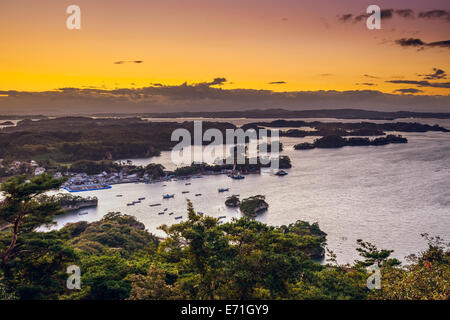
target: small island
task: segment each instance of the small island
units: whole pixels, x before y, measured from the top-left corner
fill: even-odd
[[[317,139],[312,143],[304,143],[296,144],[294,147],[295,150],[308,150],[316,148],[340,148],[346,146],[377,146],[391,144],[406,143],[409,141],[400,135],[390,135],[373,139],[356,137],[348,138],[344,138],[340,136],[334,135],[330,135],[332,136],[327,136]]]
[[[225,204],[227,207],[231,207],[235,208],[240,206],[240,200],[238,196],[232,195],[226,199]]]
[[[242,213],[246,216],[251,217],[255,217],[262,212],[266,211],[267,210],[269,206],[267,202],[265,200],[265,196],[261,195],[257,195],[242,200],[240,204],[240,209]]]
[[[65,212],[75,211],[84,208],[93,207],[97,207],[98,203],[98,197],[89,197],[85,198],[80,196],[76,196],[69,194],[58,194],[58,195],[50,197],[50,201],[54,201],[60,205],[62,211]]]

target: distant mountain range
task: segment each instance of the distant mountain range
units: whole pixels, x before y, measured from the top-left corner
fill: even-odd
[[[94,116],[136,116],[152,118],[197,118],[201,117],[208,118],[282,118],[286,119],[299,118],[326,118],[349,119],[391,120],[403,118],[431,118],[446,119],[450,118],[450,113],[436,113],[420,112],[400,111],[392,112],[374,111],[358,109],[333,109],[311,110],[300,110],[270,109],[265,110],[255,109],[254,110],[234,111],[202,112],[184,112],[162,113],[117,114],[97,114]]]
[[[192,112],[145,113],[107,113],[85,114],[78,114],[78,116],[111,117],[132,117],[155,118],[248,118],[253,119],[262,118],[260,119],[269,118],[285,119],[302,118],[325,118],[348,119],[388,120],[412,118],[425,118],[450,119],[450,113],[421,112],[403,111],[388,112],[382,111],[375,111],[359,109],[331,109],[309,110],[261,109],[252,109],[254,110],[232,111],[220,111],[208,112],[204,111]],[[48,117],[44,115],[0,115],[0,120],[5,119],[9,120],[18,119],[44,119]],[[69,114],[60,116],[68,116]]]

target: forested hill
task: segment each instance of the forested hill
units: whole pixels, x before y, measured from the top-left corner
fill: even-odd
[[[178,142],[171,141],[172,132],[178,128],[183,128],[193,133],[193,122],[178,123],[174,122],[150,122],[139,118],[97,119],[86,117],[64,117],[53,119],[46,119],[38,121],[26,120],[20,121],[17,126],[5,128],[0,131],[0,158],[7,158],[15,160],[51,160],[61,162],[68,162],[80,160],[113,160],[127,158],[149,157],[159,155],[160,151],[169,150]],[[203,122],[203,129],[216,128],[223,131],[228,128],[236,128],[231,124],[220,122]]]

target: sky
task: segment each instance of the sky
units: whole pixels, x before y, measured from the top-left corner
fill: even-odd
[[[210,0],[141,0],[70,0],[10,1],[0,0],[0,114],[47,113],[199,111],[271,108],[303,109],[348,107],[378,110],[402,110],[450,112],[450,81],[447,75],[450,71],[450,0],[397,0],[393,1],[329,0],[230,0],[226,1]],[[369,30],[366,26],[366,7],[376,3],[382,10],[381,30]],[[67,7],[74,4],[81,8],[81,30],[70,30],[66,27]]]

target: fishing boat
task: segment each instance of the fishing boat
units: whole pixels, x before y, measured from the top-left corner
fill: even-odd
[[[139,201],[147,199],[144,197],[140,197],[142,198],[138,198]]]
[[[127,206],[132,206],[136,203],[128,203]]]
[[[196,196],[202,196],[202,194],[200,193],[196,194],[194,195]]]
[[[190,192],[189,191],[182,191],[182,194],[186,194]]]
[[[82,212],[78,213],[78,215],[86,215],[89,213],[87,212]]]
[[[236,158],[234,164],[232,171],[232,173],[228,176],[232,178],[232,179],[239,180],[243,179],[246,177],[242,175],[241,175],[239,171],[236,170],[236,163],[237,165]]]
[[[169,212],[169,215],[173,215],[174,213],[175,212],[171,212],[170,214]]]
[[[163,212],[159,212],[158,215],[164,215],[165,214],[164,210]]]
[[[280,176],[284,176],[288,174],[286,171],[282,170],[278,170],[275,174],[275,175]]]
[[[152,204],[148,206],[152,207],[159,206],[162,204],[158,203],[156,204]]]
[[[174,194],[168,195],[170,194],[165,194],[167,195],[163,195],[163,199],[167,199],[174,198]]]
[[[175,221],[176,220],[182,219],[182,216],[179,216],[175,217]]]
[[[219,188],[218,191],[220,193],[229,191],[229,188]]]

